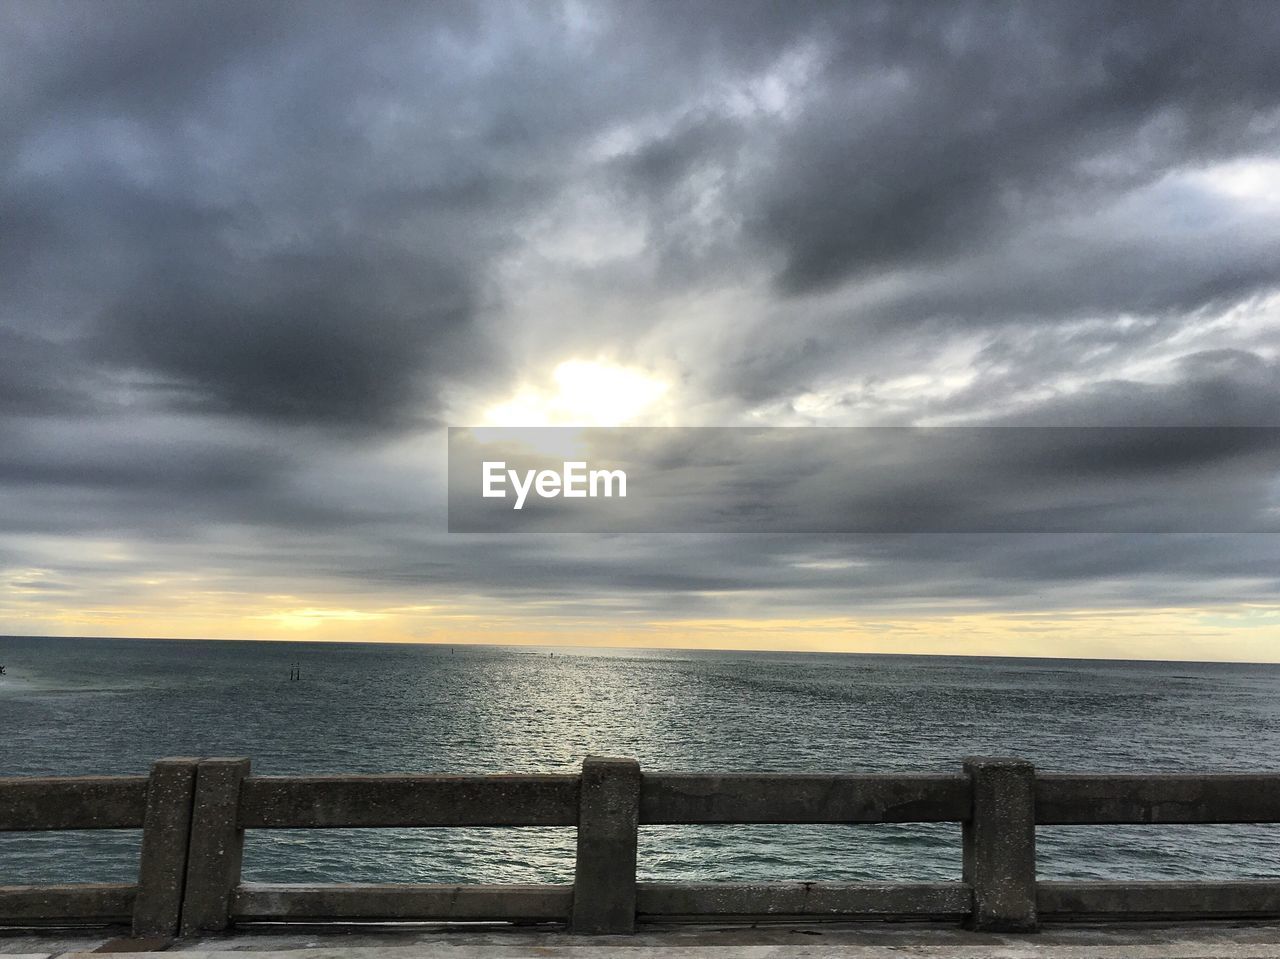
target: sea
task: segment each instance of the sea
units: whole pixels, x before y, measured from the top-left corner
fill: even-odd
[[[965,755],[1024,757],[1046,771],[1280,771],[1280,666],[1263,665],[652,650],[8,637],[0,642],[0,776],[145,774],[155,759],[170,756],[246,756],[260,774],[568,772],[589,755],[637,757],[647,771],[958,771]],[[642,826],[638,868],[641,879],[658,881],[951,880],[961,877],[960,826],[952,824]],[[569,882],[573,875],[574,829],[533,828],[250,830],[246,838],[245,882]],[[1046,879],[1280,878],[1280,826],[1041,826],[1036,837],[1039,875]],[[129,882],[136,876],[139,832],[121,831],[0,834],[0,885],[49,882]]]

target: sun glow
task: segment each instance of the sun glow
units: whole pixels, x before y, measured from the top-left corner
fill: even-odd
[[[512,398],[487,410],[484,415],[486,423],[506,427],[548,426],[590,426],[603,427],[628,425],[642,414],[652,411],[655,405],[668,392],[669,383],[641,370],[607,362],[574,359],[562,362],[554,368],[551,378],[554,387],[548,389],[526,386],[520,388]]]
[[[263,614],[259,618],[269,621],[286,630],[311,630],[329,623],[360,623],[387,619],[386,613],[359,611],[361,610],[308,607],[284,610]]]
[[[1199,179],[1216,192],[1243,203],[1274,205],[1280,204],[1280,162],[1268,159],[1236,160],[1212,166],[1198,174]]]

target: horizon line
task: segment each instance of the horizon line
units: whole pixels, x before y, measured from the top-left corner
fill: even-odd
[[[603,644],[492,643],[486,642],[419,640],[304,639],[207,637],[168,637],[37,634],[0,634],[0,641],[12,639],[34,639],[115,640],[149,642],[212,642],[278,644],[357,645],[463,647],[506,649],[540,649],[613,650],[643,652],[732,652],[761,654],[778,653],[790,655],[825,656],[851,656],[929,659],[940,658],[986,660],[1018,660],[1076,662],[1165,663],[1195,665],[1237,665],[1280,666],[1280,660],[1271,661],[1226,659],[1206,660],[1167,658],[1130,658],[1115,656],[1078,656],[1011,654],[879,652],[848,650],[827,650],[706,646],[634,646]]]

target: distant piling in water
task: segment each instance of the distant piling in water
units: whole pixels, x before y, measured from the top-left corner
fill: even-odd
[[[292,681],[300,681],[301,677],[301,670],[300,665],[294,664],[291,668],[289,680]]]

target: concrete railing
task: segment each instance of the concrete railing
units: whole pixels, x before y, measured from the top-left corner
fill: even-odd
[[[1280,823],[1280,774],[1075,775],[1037,774],[1030,763],[1012,759],[968,759],[961,772],[932,774],[725,774],[643,773],[635,760],[587,758],[580,774],[476,776],[252,776],[248,759],[166,759],[155,763],[150,776],[0,779],[0,830],[143,829],[137,884],[0,886],[0,925],[131,923],[136,935],[196,935],[250,922],[451,921],[558,922],[584,934],[631,933],[638,921],[893,918],[960,920],[980,931],[1032,931],[1043,918],[1187,919],[1280,916],[1280,881],[1200,882],[1037,882],[1035,856],[1036,825]],[[638,883],[636,877],[637,827],[650,824],[905,823],[957,822],[963,830],[962,882],[923,883]],[[269,885],[240,882],[245,829],[574,825],[577,829],[576,877],[571,885]]]

